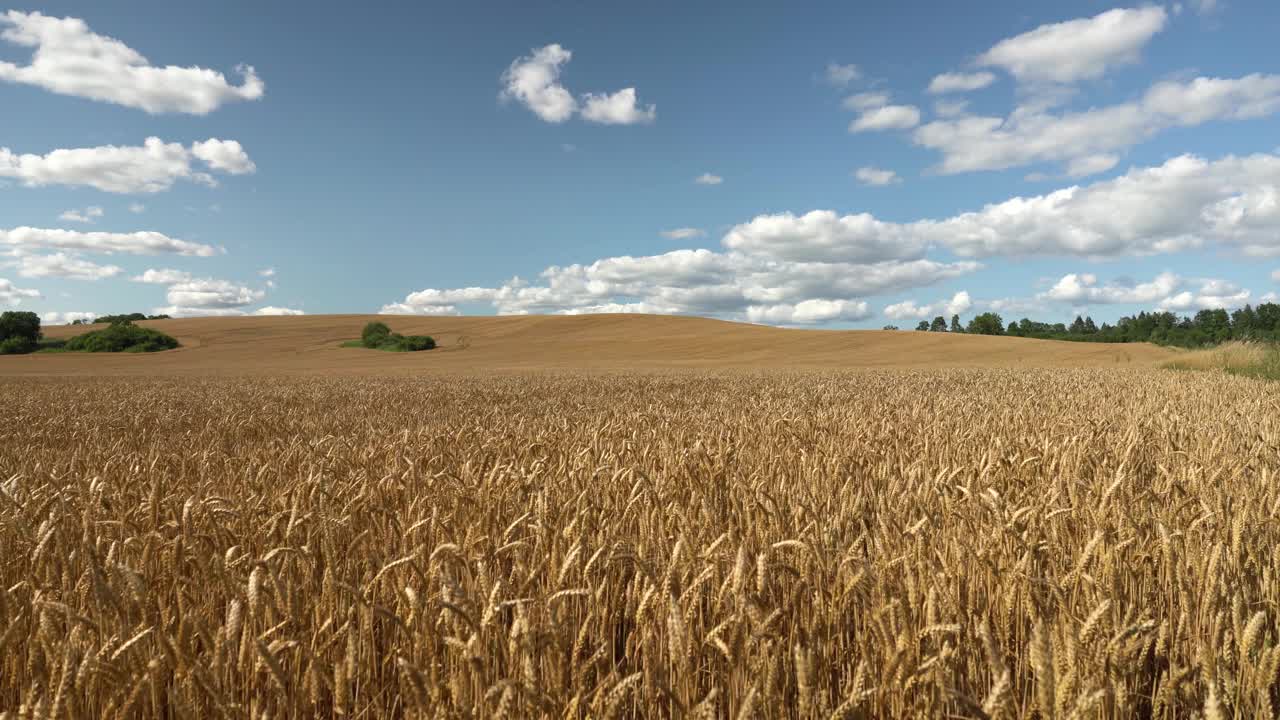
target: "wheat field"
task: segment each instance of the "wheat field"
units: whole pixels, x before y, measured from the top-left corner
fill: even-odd
[[[1271,717],[1280,705],[1280,517],[1280,391],[1263,381],[1208,373],[1096,368],[1070,370],[946,369],[852,372],[531,373],[513,376],[197,378],[0,378],[0,709],[5,717],[454,718],[1182,718]]]

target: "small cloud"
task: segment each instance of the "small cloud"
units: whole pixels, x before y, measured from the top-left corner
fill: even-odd
[[[996,78],[993,73],[985,71],[971,73],[944,73],[933,77],[926,91],[932,94],[939,94],[955,92],[967,92],[982,89],[992,84]]]
[[[150,284],[170,285],[190,281],[192,277],[189,272],[173,269],[165,269],[148,269],[141,274],[130,278],[134,282]]]
[[[571,153],[577,151],[577,146],[573,144],[569,143],[562,143],[561,146],[562,151],[567,153]]]
[[[89,224],[95,222],[96,218],[101,218],[104,214],[103,208],[96,206],[92,206],[81,210],[72,209],[66,211],[59,215],[59,219],[65,221]]]
[[[901,183],[901,179],[895,171],[877,168],[870,166],[865,166],[856,170],[854,174],[857,179],[865,185],[876,186],[884,186]]]
[[[723,183],[723,177],[709,173],[704,173],[693,180],[695,183],[703,185],[718,185]]]
[[[687,227],[663,231],[660,233],[663,237],[673,240],[680,240],[691,239],[705,236],[705,232],[702,229]]]
[[[862,74],[858,66],[851,64],[845,64],[829,63],[825,70],[825,76],[826,82],[835,87],[846,87],[852,82],[860,78]]]
[[[305,315],[304,311],[295,309],[272,306],[266,306],[253,311],[252,315],[261,316],[298,316]]]
[[[266,268],[258,272],[259,276],[268,278],[276,276],[276,270],[273,268]]]
[[[133,203],[129,205],[128,210],[132,213],[136,214],[140,214],[146,211],[146,206],[141,203]]]
[[[888,105],[863,112],[849,127],[849,132],[853,133],[867,131],[875,131],[899,129],[904,130],[916,127],[920,121],[920,113],[917,107],[906,105]]]
[[[882,92],[863,92],[847,97],[842,104],[846,110],[861,111],[865,111],[885,106],[889,103],[890,97],[888,93]]]

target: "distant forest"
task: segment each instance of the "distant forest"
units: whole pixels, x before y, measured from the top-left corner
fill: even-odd
[[[1191,316],[1183,317],[1171,312],[1144,312],[1120,318],[1114,325],[1106,323],[1098,326],[1091,317],[1077,316],[1071,324],[1033,321],[1027,318],[1006,324],[999,314],[992,312],[982,313],[963,325],[958,315],[953,315],[949,324],[943,316],[935,317],[932,322],[923,320],[916,326],[917,331],[1000,335],[1085,342],[1119,343],[1142,342],[1189,348],[1207,347],[1233,340],[1258,341],[1280,341],[1280,304],[1264,303],[1255,307],[1247,305],[1230,313],[1223,309],[1204,309]],[[887,325],[885,329],[898,329]]]

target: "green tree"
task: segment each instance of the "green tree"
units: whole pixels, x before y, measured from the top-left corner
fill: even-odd
[[[32,312],[7,311],[0,314],[0,354],[22,354],[31,352],[35,350],[42,336],[39,316]]]
[[[930,327],[929,322],[925,320],[921,320],[917,326],[915,331],[929,331]]]
[[[950,325],[950,332],[955,333],[963,333],[964,331],[963,327],[961,324],[959,314],[953,314]]]
[[[363,345],[368,348],[376,348],[385,342],[390,338],[391,334],[390,328],[384,323],[375,321],[367,324],[363,329],[361,339]]]
[[[932,332],[947,332],[947,322],[943,316],[936,316],[931,323],[929,330]]]
[[[896,331],[900,329],[899,327],[895,325],[890,324],[885,326],[881,329],[888,331]]]
[[[966,332],[972,334],[995,335],[1000,335],[1004,334],[1005,328],[1003,321],[999,314],[992,312],[985,312],[974,317],[969,323]]]

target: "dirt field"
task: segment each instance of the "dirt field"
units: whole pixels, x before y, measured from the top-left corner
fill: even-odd
[[[348,315],[326,316],[168,320],[143,323],[177,336],[184,348],[151,355],[37,355],[0,358],[0,375],[132,375],[353,374],[360,375],[514,371],[557,369],[586,370],[908,368],[985,367],[997,368],[1150,366],[1174,356],[1174,351],[1147,345],[1107,345],[914,332],[793,330],[697,318],[630,315],[424,318]],[[441,347],[424,353],[390,353],[338,347],[342,341],[357,338],[365,322],[382,319],[396,332],[433,335]],[[85,327],[47,327],[49,337],[66,337],[83,331]]]

